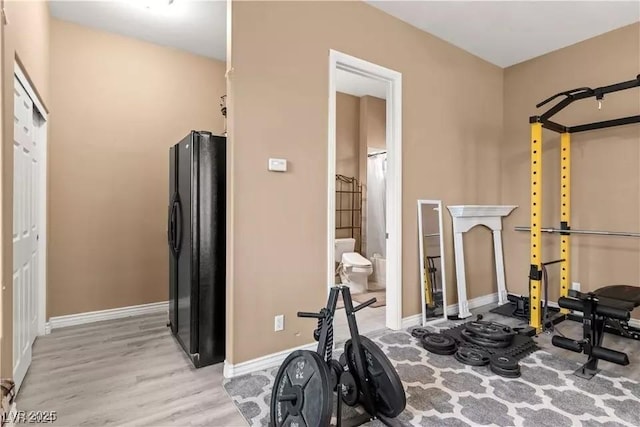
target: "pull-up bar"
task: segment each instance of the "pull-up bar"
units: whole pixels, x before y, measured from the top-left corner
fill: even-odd
[[[575,101],[593,97],[600,102],[606,94],[617,92],[638,87],[640,87],[640,74],[635,79],[593,89],[588,87],[582,87],[558,93],[537,104],[536,107],[539,108],[559,97],[564,96],[564,98],[544,113],[538,116],[534,116],[530,117],[530,123],[541,123],[543,127],[559,133],[573,133],[637,123],[640,123],[640,115],[630,116],[622,118],[574,126],[564,126],[549,119]]]
[[[611,231],[589,230],[575,230],[573,229],[567,230],[552,228],[541,228],[541,232],[551,233],[568,234],[598,235],[609,236],[632,237],[640,237],[640,233],[633,232]],[[514,231],[530,231],[531,227],[518,226],[514,227]]]

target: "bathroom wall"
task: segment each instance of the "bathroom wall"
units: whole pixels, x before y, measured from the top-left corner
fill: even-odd
[[[336,173],[351,177],[359,177],[359,172],[360,119],[360,107],[361,99],[355,96],[337,91],[336,96]]]
[[[360,100],[360,108],[365,114],[361,116],[361,124],[362,132],[366,146],[370,148],[382,149],[386,149],[386,100],[371,96],[363,96]]]
[[[351,177],[358,177],[362,186],[362,241],[359,246],[360,237],[357,237],[356,248],[360,248],[360,253],[366,254],[367,176],[367,170],[368,148],[386,149],[386,100],[370,96],[359,97],[337,91],[336,98],[336,173]],[[336,230],[336,238],[351,237],[351,230]],[[336,216],[342,216],[343,223],[350,223],[349,212],[338,212]],[[350,201],[347,197],[343,197],[342,208],[351,208]]]
[[[360,149],[359,158],[360,166],[359,170],[360,174],[359,177],[363,186],[363,206],[367,207],[367,174],[368,148],[386,149],[386,100],[370,96],[364,96],[360,98]],[[362,252],[367,254],[367,208],[363,209],[362,229],[363,240]]]
[[[359,170],[360,164],[359,160],[360,150],[360,98],[346,93],[336,92],[336,174],[340,174],[348,177],[359,177]],[[352,198],[346,194],[338,194],[336,198],[336,208],[348,209],[352,209]],[[336,211],[336,228],[340,223],[349,225],[352,223],[351,212],[342,212]],[[347,238],[352,237],[352,231],[343,229],[341,230],[336,229],[336,238]],[[360,248],[361,240],[361,235],[356,233],[356,249]],[[340,185],[336,182],[337,187]]]

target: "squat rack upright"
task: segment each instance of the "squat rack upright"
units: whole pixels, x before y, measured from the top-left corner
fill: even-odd
[[[581,132],[631,124],[640,123],[640,115],[631,116],[609,120],[573,126],[565,126],[551,120],[553,116],[574,102],[582,99],[595,98],[600,106],[603,98],[607,94],[640,87],[640,73],[635,79],[593,89],[586,87],[577,88],[553,95],[535,106],[539,108],[560,97],[565,97],[541,115],[530,117],[531,146],[531,184],[530,191],[531,201],[530,236],[530,262],[529,283],[530,287],[529,306],[529,326],[537,333],[541,332],[543,325],[541,297],[542,293],[543,262],[542,257],[542,232],[557,232],[561,235],[560,256],[559,260],[561,271],[560,296],[567,297],[569,293],[571,252],[570,241],[571,231],[571,134]],[[543,128],[551,130],[560,134],[561,200],[561,215],[559,229],[542,228],[542,134]],[[597,234],[626,235],[637,237],[638,233],[612,232],[590,232],[586,230],[574,230],[580,234]],[[569,310],[563,308],[557,318],[550,320],[555,323],[564,319]],[[524,227],[515,228],[524,231]]]

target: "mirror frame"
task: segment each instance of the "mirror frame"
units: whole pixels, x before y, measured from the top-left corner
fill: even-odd
[[[446,269],[444,245],[444,235],[442,205],[442,200],[419,199],[417,202],[417,212],[419,240],[419,280],[421,300],[422,320],[422,326],[432,323],[448,319],[447,308],[447,290]],[[432,318],[427,321],[426,314],[424,278],[425,268],[424,237],[422,219],[423,215],[423,207],[428,205],[435,206],[432,208],[438,212],[438,221],[440,232],[439,240],[441,257],[441,277],[442,285],[443,313],[442,317],[436,317]]]

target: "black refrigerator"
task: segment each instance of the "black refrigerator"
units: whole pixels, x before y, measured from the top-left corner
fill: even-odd
[[[226,247],[225,231],[226,163],[226,138],[203,131],[193,131],[170,149],[170,179],[167,234],[170,257],[169,324],[173,334],[196,368],[221,362],[225,359],[225,269]]]

